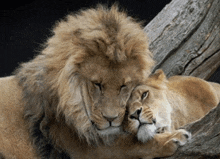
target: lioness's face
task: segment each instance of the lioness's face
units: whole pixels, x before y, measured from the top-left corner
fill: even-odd
[[[81,74],[87,81],[88,92],[90,99],[91,106],[88,109],[88,114],[91,121],[93,125],[97,130],[100,133],[104,135],[118,133],[121,129],[121,124],[124,118],[125,111],[127,102],[133,89],[140,81],[140,80],[144,79],[143,75],[143,71],[139,67],[138,61],[132,60],[128,62],[118,64],[110,62],[103,57],[94,56],[96,57],[91,57],[83,62],[80,66]]]
[[[167,99],[165,94],[165,90],[152,87],[153,86],[141,85],[137,87],[136,87],[132,93],[128,103],[128,116],[126,130],[132,133],[137,134],[138,139],[143,141],[143,142],[147,141],[150,137],[153,137],[156,132],[161,130],[165,128],[166,129],[170,127],[171,123],[171,107]]]

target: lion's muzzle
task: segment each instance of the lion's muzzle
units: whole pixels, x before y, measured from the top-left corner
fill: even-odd
[[[143,108],[141,107],[137,109],[129,116],[131,118],[129,119],[138,120],[140,125],[140,126],[144,124],[156,124],[156,118],[153,117],[153,114],[151,110],[150,112],[150,110],[146,112],[146,109],[145,112],[141,109]]]

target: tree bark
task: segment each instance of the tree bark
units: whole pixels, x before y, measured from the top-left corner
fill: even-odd
[[[174,75],[189,75],[199,77],[204,79],[208,79],[220,65],[220,0],[174,0],[164,8],[145,28],[145,30],[149,38],[150,48],[152,52],[157,63],[154,69],[154,71],[159,68],[162,68],[168,77]]]
[[[202,78],[207,80],[220,65],[220,0],[174,0],[164,8],[145,28],[145,30],[149,38],[149,43],[150,49],[154,56],[156,63],[153,72],[160,67],[165,72],[168,77],[175,75],[188,75]],[[168,159],[177,159],[181,158],[188,159],[203,159],[210,158],[215,159],[220,158],[220,104],[203,118],[193,123],[186,125],[185,128],[192,133],[192,140],[181,148],[171,157]]]
[[[206,116],[199,120],[193,123],[191,123],[183,127],[184,128],[192,133],[192,140],[188,143],[182,147],[180,147],[174,155],[168,158],[169,159],[182,159],[180,158],[189,159],[211,159],[209,158],[215,159],[220,158],[220,103],[216,108],[212,109]]]

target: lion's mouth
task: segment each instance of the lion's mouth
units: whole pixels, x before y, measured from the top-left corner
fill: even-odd
[[[122,131],[122,129],[119,125],[119,127],[115,127],[111,126],[105,129],[97,129],[99,134],[104,135],[112,135],[110,134],[114,135],[112,134],[117,134]]]
[[[137,137],[139,141],[143,142],[143,143],[148,141],[149,140],[153,138],[156,133],[156,128],[155,124],[142,124],[139,128],[137,133]]]
[[[144,129],[148,129],[148,131],[152,133],[156,133],[157,129],[155,124],[151,124],[147,123],[148,124],[144,123],[146,124],[140,124],[138,130]]]
[[[116,134],[122,131],[122,129],[119,125],[118,127],[112,126],[109,127],[104,129],[99,129],[99,128],[95,126],[96,129],[99,134],[104,135]]]
[[[97,131],[100,135],[112,135],[117,134],[123,131],[122,128],[122,126],[111,126],[111,125],[107,127],[102,129],[98,127],[95,123],[96,122],[91,121],[91,122],[93,126]]]

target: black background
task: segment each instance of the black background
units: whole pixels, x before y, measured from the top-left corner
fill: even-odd
[[[116,1],[112,0],[71,0],[73,1],[67,0],[38,0],[34,1],[18,1],[14,4],[15,1],[9,1],[1,4],[0,18],[0,77],[10,75],[13,71],[21,62],[25,62],[33,58],[37,54],[40,49],[40,45],[46,41],[46,40],[51,34],[50,30],[56,21],[64,17],[69,13],[78,11],[80,9],[91,7],[95,7],[99,3],[111,5]],[[161,11],[163,7],[172,0],[118,0],[119,5],[128,12],[129,15],[134,17],[142,21],[145,21],[145,25],[151,20]],[[220,69],[209,79],[212,81],[216,81],[220,82]]]

